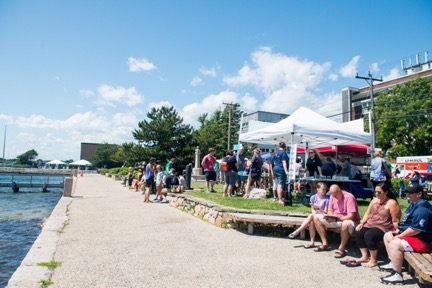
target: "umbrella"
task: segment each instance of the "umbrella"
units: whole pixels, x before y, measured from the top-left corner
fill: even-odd
[[[84,166],[91,166],[92,164],[92,163],[84,159],[80,159],[82,160],[75,161],[71,163],[69,163],[69,165]]]
[[[58,160],[52,160],[48,162],[45,164],[54,165],[60,165],[58,164],[66,165],[66,163],[62,161]]]

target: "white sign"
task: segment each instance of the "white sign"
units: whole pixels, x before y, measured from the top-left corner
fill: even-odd
[[[295,170],[296,158],[297,144],[293,144],[291,147],[290,153],[289,166],[289,183],[291,180],[295,180]]]

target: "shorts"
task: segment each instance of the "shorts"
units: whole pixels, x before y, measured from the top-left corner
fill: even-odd
[[[347,225],[349,234],[353,234],[355,227],[356,226],[353,220],[346,220],[334,222],[329,223],[324,219],[324,215],[322,214],[316,214],[316,215],[322,224],[327,228],[337,229],[339,232],[341,228],[343,223]]]
[[[275,179],[275,180],[277,184],[278,185],[282,185],[282,186],[286,185],[287,177],[287,175],[283,172],[274,171]]]
[[[205,171],[205,177],[207,182],[212,181],[216,181],[216,172],[214,171]]]
[[[154,178],[148,178],[150,179],[146,179],[145,184],[146,182],[145,186],[148,188],[152,188],[154,185]]]
[[[244,181],[245,177],[246,176],[247,176],[245,171],[241,170],[240,169],[237,173],[237,181],[242,182]]]
[[[225,172],[225,186],[227,186],[233,188],[235,186],[237,177],[237,172],[235,171],[230,170],[230,171]]]
[[[260,181],[261,179],[261,173],[251,172],[248,177],[248,180],[253,181]]]
[[[426,253],[430,253],[432,252],[421,240],[416,237],[400,237],[401,243],[405,251],[409,252]]]

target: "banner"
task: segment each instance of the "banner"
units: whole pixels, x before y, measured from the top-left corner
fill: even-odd
[[[297,144],[293,144],[290,149],[289,169],[289,182],[294,181],[295,181],[295,170],[296,158]]]

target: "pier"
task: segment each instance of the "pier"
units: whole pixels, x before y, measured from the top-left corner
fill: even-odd
[[[21,188],[26,189],[40,188],[42,192],[49,192],[49,188],[59,188],[63,189],[64,185],[65,175],[52,175],[30,174],[23,174],[19,175],[0,175],[0,188],[11,188],[12,192],[16,193],[20,191]]]

